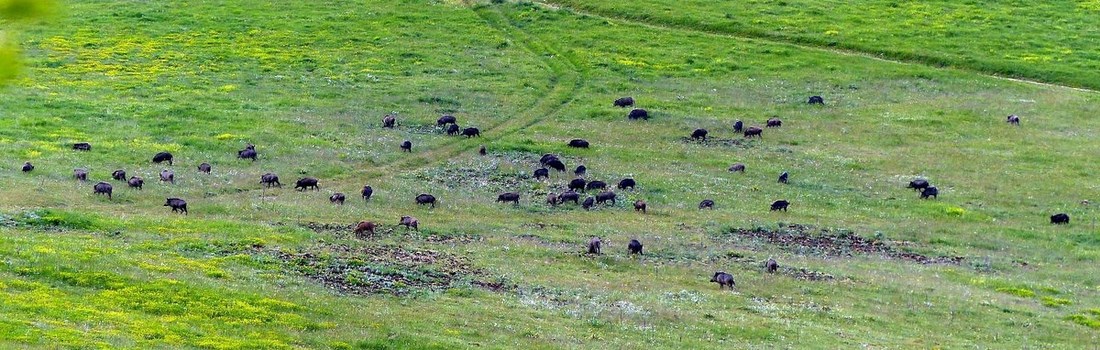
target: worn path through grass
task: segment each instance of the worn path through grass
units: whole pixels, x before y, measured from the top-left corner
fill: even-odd
[[[539,58],[551,72],[550,84],[553,86],[550,92],[537,98],[529,107],[524,109],[516,115],[505,118],[500,122],[482,131],[479,142],[471,142],[460,136],[430,150],[415,153],[411,156],[370,169],[367,175],[372,178],[394,174],[396,169],[408,170],[450,158],[479,146],[518,132],[547,118],[551,117],[565,105],[572,101],[579,87],[583,84],[583,79],[574,64],[561,55],[550,45],[525,33],[520,29],[512,25],[499,11],[498,7],[482,6],[473,10],[496,31],[510,38],[511,42],[520,45],[533,56]]]
[[[803,49],[812,50],[847,56],[855,56],[898,64],[909,64],[941,69],[949,69],[987,76],[993,78],[1051,87],[1063,88],[1092,93],[1100,92],[1080,82],[1070,86],[1051,79],[1039,80],[1024,74],[1009,76],[971,65],[956,63],[951,65],[946,62],[932,63],[937,58],[933,55],[926,57],[922,56],[908,57],[904,55],[893,53],[889,50],[877,53],[870,52],[857,46],[839,48],[835,45],[823,45],[805,40],[800,41],[795,37],[749,30],[723,30],[712,27],[677,24],[673,20],[660,17],[646,17],[645,21],[601,6],[580,4],[574,1],[552,0],[538,0],[536,3],[549,8],[564,9],[580,15],[634,24],[654,29],[705,33],[718,36],[785,44]],[[643,3],[636,6],[645,6]]]

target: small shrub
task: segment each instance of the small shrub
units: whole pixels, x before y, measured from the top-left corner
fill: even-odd
[[[1100,329],[1100,319],[1091,318],[1086,315],[1078,314],[1067,316],[1067,320],[1071,321],[1075,323],[1095,329]]]
[[[1014,295],[1020,297],[1026,298],[1030,298],[1035,296],[1035,294],[1032,290],[1023,288],[1011,287],[1002,287],[1000,288],[994,289],[998,292]]]
[[[945,208],[945,213],[950,216],[961,216],[966,213],[966,210],[960,207],[949,207]]]
[[[1047,296],[1043,296],[1041,299],[1044,306],[1051,307],[1059,307],[1073,304],[1070,300],[1066,299]]]

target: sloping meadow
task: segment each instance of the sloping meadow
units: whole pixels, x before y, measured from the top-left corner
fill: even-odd
[[[73,4],[65,17],[26,33],[27,76],[0,96],[1,190],[0,290],[10,302],[0,306],[0,340],[10,346],[259,348],[522,347],[526,348],[745,347],[1084,347],[1095,343],[1100,250],[1094,208],[1080,203],[1097,190],[1095,94],[1012,82],[957,71],[880,61],[681,29],[649,27],[532,4],[476,4],[370,1],[338,4],[256,4],[236,2]],[[564,192],[576,166],[584,164],[588,181],[637,180],[635,189],[613,189],[619,200],[586,210],[570,202],[551,208],[544,196]],[[482,137],[447,136],[434,120],[453,113],[463,127],[479,127]],[[731,129],[736,119],[760,128],[772,116],[784,123],[750,140]],[[923,200],[904,186],[915,177],[926,178],[941,190],[938,199]],[[535,180],[541,155],[558,154],[568,170]],[[117,167],[147,178],[144,190],[130,189],[108,176]],[[188,199],[189,215],[173,214],[162,204],[168,196]],[[732,292],[707,281],[720,269],[735,276]],[[293,181],[306,175],[320,179],[320,190],[295,191]],[[114,199],[91,194],[97,180],[115,184]],[[355,235],[350,230],[362,219],[380,224],[374,234]],[[257,145],[257,162],[234,158],[247,142]],[[277,172],[285,186],[264,189],[258,176]],[[177,165],[149,163],[157,151],[172,151]],[[603,240],[603,255],[585,254],[585,245],[595,235]],[[1051,226],[1048,217],[1057,211],[1071,214],[1071,225]],[[173,168],[177,184],[156,183],[157,171]],[[420,192],[439,197],[435,209],[413,202]],[[521,193],[520,204],[495,202],[501,192]],[[649,120],[626,120],[630,108],[647,108]],[[392,112],[399,118],[396,129],[381,129],[381,118]],[[396,225],[405,214],[419,219],[418,231]],[[631,238],[645,243],[641,257],[626,253]],[[71,179],[73,168],[89,168],[88,184]],[[635,107],[614,108],[612,100],[633,95]],[[765,273],[761,263],[771,257],[780,263],[776,274]],[[68,149],[79,140],[93,143],[90,153]],[[697,127],[710,131],[706,141],[688,139]],[[348,195],[342,207],[327,200],[335,191]],[[369,202],[358,195],[365,183],[376,191]],[[791,202],[787,211],[768,210],[780,198]],[[573,138],[587,139],[589,149],[565,146]],[[210,175],[194,170],[201,161],[214,165]],[[1004,123],[1008,113],[1022,116],[1018,127]],[[29,174],[17,170],[24,160],[37,165]],[[812,95],[824,96],[825,106],[805,103]],[[636,199],[648,202],[646,213],[633,210]],[[412,153],[397,149],[406,138],[414,144]],[[732,163],[745,163],[744,173],[727,171]],[[715,201],[713,209],[698,209],[703,199]],[[776,182],[781,172],[789,172],[789,184]]]

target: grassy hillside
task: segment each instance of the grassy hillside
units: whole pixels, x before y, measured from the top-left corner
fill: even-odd
[[[972,70],[984,73],[1064,84],[1095,89],[1100,87],[1097,71],[1100,53],[1096,51],[1096,37],[1082,34],[1100,25],[1100,1],[1021,2],[1017,1],[937,1],[903,2],[887,0],[838,1],[802,0],[705,1],[649,0],[629,2],[612,2],[569,0],[549,0],[545,2],[606,16],[678,28],[794,42],[811,46],[852,51],[891,59]]]
[[[717,35],[704,25],[629,22],[535,4],[375,1],[322,3],[188,2],[72,2],[59,20],[23,33],[27,74],[0,95],[0,237],[0,344],[5,347],[174,348],[710,348],[719,347],[880,348],[1086,348],[1100,341],[1100,234],[1094,202],[1099,149],[1096,93],[1002,80],[974,72],[889,62],[774,42]],[[542,153],[558,153],[570,169],[584,163],[589,180],[637,179],[636,190],[617,190],[619,203],[587,211],[571,204],[551,208],[543,202],[548,192],[560,193],[573,174],[552,172],[549,181],[531,178]],[[482,131],[481,138],[447,137],[434,123],[445,112]],[[731,131],[735,119],[757,127],[774,115],[784,123],[749,141]],[[612,100],[631,95],[652,115],[648,121],[629,121]],[[939,199],[922,200],[904,184],[924,176],[940,189]],[[109,178],[116,168],[147,179],[142,191]],[[362,219],[383,224],[374,236],[356,238],[349,227]],[[720,269],[736,277],[735,290],[721,290],[708,279]],[[167,196],[187,199],[190,215],[173,214],[163,205]],[[294,191],[293,182],[304,175],[320,179],[320,191]],[[277,172],[285,186],[266,190],[258,181],[262,173]],[[603,256],[581,254],[592,236],[605,240]],[[113,200],[91,193],[98,180],[114,184]],[[247,142],[257,145],[257,162],[234,158]],[[519,206],[494,202],[504,190],[522,193]],[[395,225],[403,214],[419,218],[419,233]],[[174,167],[149,162],[159,150],[176,155]],[[441,198],[435,209],[414,204],[419,192]],[[646,244],[643,256],[627,255],[626,244],[634,237]],[[711,131],[706,143],[686,139],[696,127]],[[174,169],[177,184],[158,183],[157,172]],[[760,264],[770,257],[780,262],[778,274],[765,273]],[[1070,225],[1050,225],[1050,214],[1068,212]],[[347,193],[349,202],[339,207],[326,200],[334,192]],[[768,211],[778,198],[792,201],[789,212]],[[381,129],[382,116],[397,114],[397,128]],[[89,169],[87,184],[72,179],[73,168]],[[357,197],[365,183],[376,191],[369,203]],[[573,137],[591,141],[590,149],[568,148]],[[70,150],[72,142],[91,142],[89,153]],[[811,94],[825,97],[824,107],[804,103]],[[1008,113],[1022,116],[1019,128],[1003,122]],[[648,213],[634,212],[632,201],[647,200]],[[736,161],[748,165],[744,174],[725,170]],[[703,198],[716,201],[713,211],[696,208]],[[202,161],[214,165],[210,175],[195,170]],[[928,57],[954,52],[926,46]],[[402,140],[413,141],[413,152],[399,152]],[[30,174],[18,170],[25,160],[37,166]],[[782,171],[790,172],[790,184],[775,183]]]

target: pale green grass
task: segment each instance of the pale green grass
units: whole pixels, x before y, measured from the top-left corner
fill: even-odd
[[[420,2],[315,4],[189,3],[72,4],[60,22],[26,35],[30,74],[0,97],[0,148],[3,220],[0,274],[0,338],[6,346],[257,348],[709,348],[990,347],[1081,348],[1093,344],[1100,252],[1095,209],[1078,204],[1097,190],[1095,94],[1010,82],[964,72],[888,62],[678,29],[656,29],[524,4],[470,6]],[[405,295],[342,295],[296,273],[269,252],[309,250],[339,256],[336,245],[434,250],[467,258],[477,271],[445,291],[414,290]],[[778,227],[792,222],[885,239],[919,254],[967,257],[962,265],[921,265],[873,256],[822,258],[724,234],[729,228]],[[541,153],[562,153],[569,168],[584,163],[591,177],[613,184],[626,175],[638,180],[636,191],[619,191],[620,204],[591,211],[542,205],[545,192],[559,192],[572,175],[554,173],[547,183],[528,179]],[[735,118],[759,126],[776,114],[785,125],[739,147],[682,142],[694,128],[707,127],[715,139],[741,139],[729,129]],[[118,167],[148,179],[143,192],[115,183],[115,200],[92,195],[90,186]],[[378,220],[386,233],[368,240],[299,226],[309,222],[349,225],[361,220]],[[815,282],[762,273],[756,263],[772,256],[785,266],[828,273],[835,280]],[[429,127],[441,113],[456,113],[461,124],[481,127],[482,139],[448,138]],[[163,149],[176,153],[177,185],[156,184],[152,154]],[[914,176],[926,176],[941,189],[941,199],[922,202],[902,186]],[[610,101],[631,94],[654,118],[632,123]],[[736,291],[719,291],[708,279],[715,270],[730,271],[737,279]],[[171,215],[162,204],[169,195],[188,199],[190,216]],[[603,257],[579,254],[591,235],[608,240]],[[321,191],[296,192],[292,182],[303,175],[321,178]],[[420,235],[393,227],[402,214],[420,218]],[[259,146],[258,163],[233,159],[247,141]],[[435,210],[415,205],[412,197],[425,191],[441,198]],[[263,190],[258,175],[278,172],[285,187]],[[506,189],[524,194],[518,207],[493,202]],[[624,246],[633,237],[646,243],[646,256],[629,257]],[[395,110],[401,117],[397,130],[380,129],[380,117]],[[1060,211],[1071,213],[1071,226],[1051,227],[1047,216]],[[83,185],[69,178],[73,167],[89,167],[92,181]],[[781,198],[793,201],[788,213],[768,212],[768,203]],[[570,138],[588,138],[593,148],[579,151],[564,145]],[[375,198],[365,205],[357,196],[364,183],[375,187]],[[347,206],[332,206],[326,198],[337,191],[349,194]],[[512,287],[495,293],[472,282],[498,281]],[[91,153],[67,150],[72,141],[93,142]],[[634,213],[629,202],[647,199],[649,214]],[[193,166],[206,160],[215,166],[212,174],[198,174]],[[809,95],[825,95],[826,107],[806,106]],[[704,197],[717,200],[713,212],[695,209]],[[745,175],[724,170],[735,161],[749,165]],[[475,240],[432,241],[431,236],[466,235]],[[1018,129],[1002,121],[1011,112],[1024,118]],[[413,154],[397,152],[404,138],[416,143]],[[29,175],[17,170],[25,159],[39,167]],[[791,172],[791,185],[774,183],[781,171]],[[491,154],[475,154],[482,143]]]

